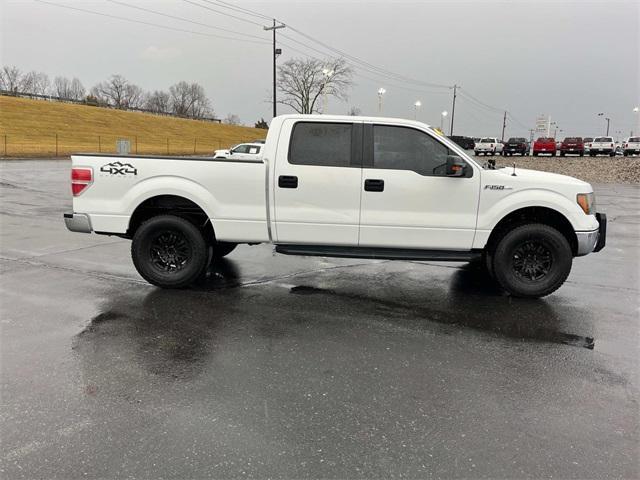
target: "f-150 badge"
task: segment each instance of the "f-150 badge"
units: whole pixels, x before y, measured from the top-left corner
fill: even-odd
[[[495,190],[511,190],[514,188],[513,187],[502,185],[485,185],[484,189]]]
[[[100,168],[100,172],[107,173],[113,175],[120,175],[124,176],[129,175],[137,175],[137,169],[133,165],[126,163],[122,163],[118,161],[110,163],[104,165]]]

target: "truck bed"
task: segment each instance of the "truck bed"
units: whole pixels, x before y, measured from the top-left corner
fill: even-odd
[[[130,219],[136,207],[155,197],[173,195],[183,197],[199,206],[212,221],[218,240],[228,241],[259,242],[268,240],[266,197],[266,165],[260,160],[226,160],[209,157],[179,157],[101,154],[72,154],[72,168],[91,168],[93,175],[91,184],[79,195],[73,198],[74,212],[81,212],[89,215],[92,229],[97,232],[126,234]]]

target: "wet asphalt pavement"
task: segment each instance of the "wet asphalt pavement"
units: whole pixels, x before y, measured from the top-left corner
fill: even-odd
[[[601,253],[576,259],[568,281],[555,295],[531,302],[508,297],[472,267],[456,264],[300,258],[274,255],[270,246],[241,246],[212,270],[208,281],[188,291],[162,291],[143,282],[131,264],[128,240],[66,232],[61,213],[70,208],[67,161],[14,161],[1,163],[1,424],[0,473],[1,478],[432,478],[640,478],[639,352],[640,338],[640,187],[607,185],[596,186],[598,207],[609,215],[608,245]]]

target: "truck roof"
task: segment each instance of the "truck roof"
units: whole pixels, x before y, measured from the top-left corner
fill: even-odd
[[[281,119],[294,119],[308,121],[332,121],[349,122],[358,121],[376,123],[396,123],[406,125],[411,125],[423,127],[431,127],[431,125],[421,122],[402,118],[386,117],[360,116],[338,115],[316,114],[286,114],[277,116],[274,120]]]

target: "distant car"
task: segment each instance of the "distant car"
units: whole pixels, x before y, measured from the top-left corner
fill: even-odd
[[[496,137],[485,137],[481,138],[479,142],[475,143],[474,150],[475,155],[480,155],[482,152],[486,155],[498,155],[502,153],[504,146]]]
[[[623,155],[626,156],[637,154],[640,154],[640,137],[628,137],[623,144]]]
[[[552,156],[556,156],[556,142],[554,138],[546,137],[540,137],[534,142],[533,149],[533,156],[537,156],[541,154],[549,154]]]
[[[474,139],[470,137],[466,136],[451,136],[450,139],[461,147],[466,150],[473,150],[475,145]]]
[[[562,142],[560,148],[560,156],[562,157],[568,154],[576,154],[580,156],[584,156],[584,143],[582,137],[566,137]]]
[[[213,158],[218,159],[243,160],[252,160],[260,157],[263,146],[263,144],[257,143],[248,143],[244,144],[240,144],[235,146],[230,149],[215,150]]]
[[[594,137],[585,137],[583,138],[584,152],[586,154],[588,154],[590,150],[591,144],[593,141]]]
[[[503,155],[508,156],[515,154],[519,154],[523,156],[528,154],[529,146],[526,138],[522,137],[513,137],[508,139],[505,146]]]
[[[590,156],[595,156],[599,154],[605,154],[611,156],[611,157],[615,156],[615,152],[616,146],[613,137],[607,136],[595,138],[591,145],[589,153]]]

